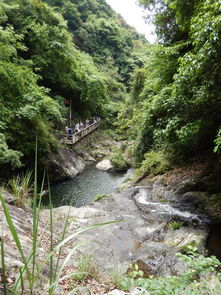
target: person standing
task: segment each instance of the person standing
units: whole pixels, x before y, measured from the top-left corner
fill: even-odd
[[[79,132],[80,130],[80,125],[78,121],[75,125],[75,132]]]
[[[73,135],[73,131],[71,127],[69,127],[67,131],[68,133],[68,139],[72,140]]]

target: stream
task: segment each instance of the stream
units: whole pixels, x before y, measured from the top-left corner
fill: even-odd
[[[167,249],[172,240],[179,241],[180,244],[189,238],[203,240],[210,224],[210,220],[206,214],[198,214],[197,209],[199,204],[197,200],[192,197],[181,197],[174,194],[163,189],[159,196],[159,185],[152,185],[145,187],[135,187],[121,193],[119,198],[112,196],[112,202],[107,204],[107,211],[111,212],[111,220],[123,219],[129,217],[137,222],[129,224],[129,229],[127,224],[121,227],[119,238],[116,238],[117,232],[113,233],[115,237],[105,238],[109,240],[110,245],[115,245],[116,259],[125,261],[125,253],[130,253],[133,258],[140,259],[148,265],[153,262],[151,257],[153,257],[156,265],[150,269],[157,273],[165,271],[155,259],[161,257],[167,270],[171,268],[169,264],[174,257],[174,253]],[[58,207],[66,205],[71,205],[78,208],[90,204],[95,196],[116,192],[117,188],[128,178],[133,174],[131,169],[125,173],[119,172],[108,172],[99,170],[95,167],[96,163],[93,163],[85,168],[83,172],[71,179],[53,185],[51,189],[52,203],[54,207]],[[209,238],[207,241],[207,247],[209,254],[215,254],[220,260],[221,256],[220,223],[210,230]],[[179,222],[184,226],[180,230],[174,231],[168,228],[167,224],[174,221]],[[145,242],[152,246],[152,250],[146,249]],[[105,208],[98,202],[94,206],[103,209]],[[46,197],[43,204],[47,205],[48,199]],[[138,244],[138,250],[134,251]],[[123,197],[124,193],[129,196]],[[117,202],[115,206],[112,203]]]
[[[57,184],[53,185],[51,189],[52,201],[53,207],[57,207],[67,205],[71,205],[75,207],[80,207],[89,204],[95,196],[105,194],[105,195],[113,193],[123,181],[132,175],[132,170],[130,169],[126,172],[108,172],[97,169],[95,162],[85,168],[83,172],[72,178]],[[43,201],[46,206],[48,198]]]

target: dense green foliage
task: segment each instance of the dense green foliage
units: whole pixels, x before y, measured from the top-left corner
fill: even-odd
[[[142,287],[143,290],[147,290],[148,294],[153,295],[172,295],[187,294],[192,295],[205,294],[212,294],[216,295],[220,294],[221,290],[221,278],[219,270],[220,262],[215,256],[207,257],[197,254],[194,250],[197,248],[190,246],[189,247],[191,254],[186,255],[178,253],[180,259],[183,263],[184,272],[178,276],[174,276],[156,277],[151,276],[148,278],[143,278],[143,272],[139,270],[137,265],[135,265],[133,270],[130,272],[129,277],[122,280],[121,284],[121,288],[126,290],[132,287],[137,286]]]
[[[135,69],[142,66],[146,57],[143,52],[148,43],[144,37],[136,32],[134,28],[130,27],[121,17],[112,10],[105,0],[43,0],[53,6],[55,10],[62,14],[67,23],[69,30],[73,35],[73,41],[77,48],[90,55],[97,66],[104,76],[107,87],[107,92],[110,98],[108,102],[103,105],[105,112],[106,126],[110,127],[116,119],[119,108],[119,104],[125,101],[130,79],[132,74]]]
[[[118,106],[118,100],[122,101],[126,96],[126,91],[122,81],[127,79],[131,70],[142,63],[142,55],[139,48],[144,46],[142,38],[133,30],[128,27],[111,9],[104,1],[87,0],[83,1],[76,1],[12,0],[0,0],[0,104],[1,108],[0,121],[0,165],[5,168],[1,170],[3,175],[18,167],[31,164],[35,148],[35,137],[38,136],[38,148],[41,161],[45,161],[47,153],[56,148],[56,141],[52,133],[64,120],[68,109],[64,104],[65,100],[72,99],[73,118],[88,118],[92,115],[107,116],[108,124],[117,116]],[[140,55],[139,59],[134,57]],[[57,7],[52,7],[49,4]]]
[[[142,65],[142,60],[133,48],[136,48],[137,43],[141,45],[147,43],[144,36],[140,35],[132,28],[127,25],[124,20],[115,13],[107,4],[105,0],[48,0],[44,0],[51,5],[56,7],[68,22],[69,30],[74,34],[74,42],[78,48],[91,55],[98,66],[106,67],[105,66],[109,67],[111,62],[112,62],[121,78],[125,83],[129,79],[133,70]]]
[[[220,15],[221,5],[218,1],[202,0],[187,1],[175,0],[141,0],[141,4],[155,12],[154,21],[160,44],[149,46],[149,57],[142,68],[136,71],[133,77],[131,96],[126,107],[122,108],[119,114],[118,130],[128,137],[137,141],[135,149],[136,164],[141,163],[146,153],[151,150],[164,150],[170,159],[187,159],[206,151],[220,151],[221,143],[220,131],[221,121],[221,87],[219,82],[220,78],[221,57],[220,53],[221,37],[221,20]]]

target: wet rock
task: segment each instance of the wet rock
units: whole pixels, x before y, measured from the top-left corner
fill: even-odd
[[[196,189],[197,187],[197,183],[193,180],[191,181],[190,181],[186,183],[181,183],[178,185],[177,186],[175,191],[177,192],[175,193],[182,194],[183,194],[189,191],[192,191]]]
[[[160,186],[159,188],[154,184],[150,185],[129,188],[121,193],[113,194],[99,202],[90,204],[90,206],[78,208],[71,207],[69,218],[69,228],[68,233],[73,233],[75,229],[108,222],[117,221],[119,222],[96,227],[86,231],[76,237],[70,244],[70,249],[72,244],[81,243],[80,253],[86,253],[91,255],[96,263],[98,270],[107,273],[114,270],[118,266],[121,272],[125,272],[131,264],[141,260],[148,273],[161,275],[178,274],[184,270],[183,264],[178,259],[176,254],[178,250],[193,241],[200,248],[204,248],[207,231],[197,229],[193,227],[184,227],[175,231],[167,226],[168,221],[173,220],[193,220],[199,216],[195,213],[191,213],[191,198],[185,195],[185,202],[180,202],[180,197]],[[68,213],[69,207],[64,207],[53,209],[57,227],[56,232],[59,232],[59,220]],[[161,192],[160,198],[157,192]]]
[[[208,198],[211,194],[207,192],[195,191],[190,191],[186,193],[182,196],[192,196],[193,198],[197,198],[201,200],[201,199],[206,198]]]
[[[197,209],[197,206],[201,203],[200,199],[203,195],[203,197],[207,194],[203,192],[198,192],[190,191],[186,193],[181,196],[182,202],[188,204],[192,205],[190,206],[195,206]]]
[[[93,158],[95,157],[93,157],[88,153],[84,152],[83,157],[84,160],[90,163],[97,161]]]
[[[179,274],[184,270],[184,266],[178,259],[176,255],[178,250],[193,242],[200,248],[204,249],[205,242],[207,235],[207,231],[194,227],[194,220],[200,220],[204,218],[194,211],[197,203],[192,202],[192,196],[187,194],[183,197],[175,194],[173,190],[168,190],[159,184],[152,183],[145,186],[140,186],[129,188],[121,193],[113,194],[99,202],[91,204],[85,207],[77,208],[66,206],[53,209],[53,214],[55,238],[58,241],[63,231],[63,228],[68,214],[68,226],[66,236],[72,235],[81,229],[91,228],[84,231],[79,235],[76,234],[72,239],[68,241],[64,248],[65,254],[76,245],[81,245],[76,255],[81,255],[85,253],[92,256],[94,263],[103,274],[108,273],[119,268],[122,273],[126,272],[129,266],[134,263],[139,262],[139,266],[146,271],[146,275],[151,274],[164,275]],[[8,205],[15,225],[17,229],[26,253],[30,251],[32,235],[32,228],[31,213]],[[10,238],[7,242],[7,264],[11,261],[19,260],[19,255],[14,249],[15,247]],[[167,223],[172,220],[189,221],[190,226],[174,230],[168,227]],[[50,219],[49,210],[42,210],[39,227],[41,231]],[[48,237],[46,236],[44,240],[47,246],[40,245],[37,257],[39,264],[48,250],[47,245]],[[138,295],[142,294],[142,290],[135,290],[124,293],[118,290],[113,290],[119,294]],[[97,226],[92,228],[90,225],[101,224],[106,223],[105,225]],[[8,240],[9,231],[5,231],[5,236]],[[74,265],[76,258],[69,262]],[[4,226],[6,226],[5,219],[3,220]],[[113,295],[109,291],[108,295]]]
[[[155,238],[157,238],[156,236],[157,236],[156,234],[160,232],[166,226],[167,222],[163,222],[161,223],[157,223],[151,224],[143,223],[143,225],[138,225],[134,232],[138,236],[139,240],[144,241],[148,239],[149,238],[153,237],[155,235]]]
[[[174,192],[168,191],[167,193],[164,189],[164,198],[160,195],[156,196],[155,192],[145,188],[146,187],[140,187],[133,197],[138,207],[143,211],[147,213],[152,220],[155,220],[157,215],[157,220],[162,222],[166,220],[169,221],[181,221],[186,223],[186,225],[192,225],[196,226],[205,227],[205,224],[210,222],[205,214],[200,214],[196,213],[196,209],[200,201],[193,199],[192,203],[192,197],[186,195],[186,197],[182,197],[179,195],[175,195]]]
[[[177,249],[171,245],[168,245],[164,243],[155,242],[151,241],[147,241],[149,242],[143,245],[137,252],[135,257],[139,260],[140,260],[146,265],[146,269],[149,274],[154,275],[152,274],[165,275],[171,274],[174,272],[174,268],[177,263],[178,263],[178,259],[176,256]]]
[[[6,191],[3,191],[2,194],[2,196],[4,200],[7,204],[11,204],[11,205],[15,203],[16,201],[16,200],[15,196]]]
[[[109,159],[105,159],[103,160],[96,165],[96,168],[102,170],[106,171],[110,171],[113,170],[113,166],[110,161]]]
[[[137,265],[139,270],[143,272],[143,276],[141,277],[147,278],[151,275],[151,271],[147,264],[142,260],[141,259],[137,259],[139,260],[135,261],[133,265],[128,268],[127,273],[128,274],[130,274],[133,270],[134,272],[134,265]],[[141,276],[137,276],[136,278],[140,277]]]

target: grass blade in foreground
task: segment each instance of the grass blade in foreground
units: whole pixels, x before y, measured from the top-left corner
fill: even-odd
[[[52,210],[51,193],[49,180],[49,176],[47,172],[48,182],[49,199],[50,209],[50,251],[53,251],[53,215]],[[51,256],[50,259],[50,281],[49,285],[51,286],[53,283],[53,256]],[[49,295],[53,295],[53,291],[54,291],[53,287],[50,287],[49,290]]]
[[[35,281],[35,275],[36,257],[36,250],[38,231],[38,223],[37,200],[37,149],[38,145],[37,140],[37,135],[36,133],[36,137],[35,156],[35,161],[34,180],[34,187],[33,206],[33,237],[32,246],[33,256],[32,265],[32,282],[31,293],[32,295],[32,291]]]
[[[24,285],[23,282],[23,274],[25,270],[25,267],[24,267],[20,269],[20,273],[18,277],[15,282],[14,286],[13,287],[13,291],[11,292],[15,292],[12,294],[17,294],[19,287],[21,286],[23,288],[22,286]],[[40,214],[41,207],[42,195],[44,187],[45,179],[45,171],[44,173],[40,192],[40,196],[38,204],[37,222],[36,228],[37,226],[37,232],[38,230],[38,226]],[[33,249],[32,249],[30,254],[28,258],[27,259],[27,264],[29,264],[32,259],[33,253]],[[47,224],[39,239],[39,241],[41,241],[44,234],[48,225],[49,224]],[[40,242],[37,243],[37,249],[40,243]],[[20,281],[21,281],[21,285],[20,286]],[[34,287],[33,285],[32,288]]]
[[[15,243],[21,256],[22,260],[25,265],[25,268],[27,272],[27,277],[29,282],[30,288],[31,290],[31,284],[32,286],[31,277],[30,270],[29,270],[27,261],[21,245],[20,240],[18,236],[17,232],[13,224],[12,219],[10,215],[9,211],[1,194],[0,195],[0,200],[2,204],[3,209],[8,225],[9,229],[11,233]]]
[[[62,249],[63,248],[62,246],[59,250],[57,258],[57,260],[55,268],[53,281],[56,282],[58,280],[59,276],[60,275],[57,275],[59,263],[61,255]],[[70,205],[69,209],[68,214],[67,214],[64,226],[62,233],[61,239],[60,242],[62,242],[64,240],[67,229],[69,216],[71,207]],[[54,290],[56,286],[57,285],[53,286],[52,287],[53,293],[54,291]],[[60,274],[60,269],[59,272]]]
[[[102,226],[116,223],[121,222],[126,220],[118,220],[116,221],[106,222],[104,223],[92,225],[85,228],[81,229],[74,233],[70,235],[61,242],[50,252],[41,265],[38,271],[37,275],[39,275],[43,269],[44,265],[47,263],[51,256],[53,256],[56,252],[57,251],[64,245],[69,241],[73,239],[73,238],[86,231],[90,229],[91,229]]]
[[[76,272],[77,271],[72,272],[71,271],[71,276],[70,275],[70,274],[66,275],[63,277],[61,277],[62,272],[64,268],[67,264],[74,253],[79,246],[83,244],[82,243],[78,243],[68,254],[59,270],[59,272],[54,280],[54,282],[50,285],[48,289],[44,291],[45,292],[41,295],[45,294],[48,290],[52,289],[54,293],[55,288],[59,282],[67,278],[67,275],[69,279],[69,277],[73,276]],[[79,274],[79,271],[78,273],[77,274]]]
[[[4,295],[7,295],[7,290],[6,279],[6,275],[5,260],[4,242],[3,229],[3,225],[2,223],[2,228],[1,243],[1,259],[2,269],[2,273],[3,287]],[[3,224],[3,221],[2,222]]]

